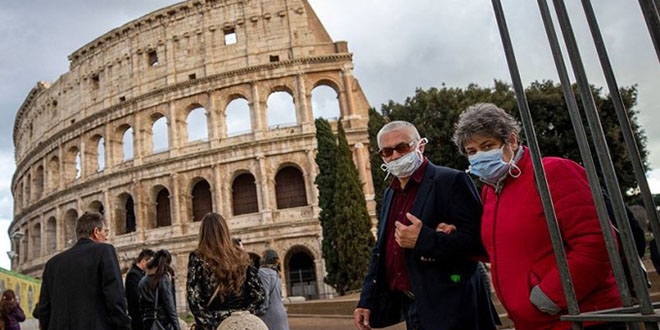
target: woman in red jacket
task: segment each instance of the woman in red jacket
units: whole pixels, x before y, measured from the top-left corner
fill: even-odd
[[[467,156],[470,163],[469,171],[485,182],[481,195],[484,206],[481,229],[482,239],[492,264],[492,278],[496,293],[517,330],[570,329],[572,323],[560,321],[560,315],[567,313],[567,306],[539,194],[535,183],[532,163],[529,150],[521,145],[518,139],[520,127],[512,116],[493,104],[481,103],[468,108],[460,115],[453,138],[461,153]],[[581,312],[609,309],[621,306],[619,295],[584,168],[571,160],[553,157],[544,157],[543,163],[558,222],[575,291]],[[585,329],[613,330],[626,329],[623,323],[585,323]]]

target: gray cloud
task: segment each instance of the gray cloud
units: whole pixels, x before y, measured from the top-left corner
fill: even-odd
[[[426,88],[442,85],[463,87],[472,82],[487,86],[495,79],[510,81],[490,1],[482,0],[421,0],[407,1],[385,0],[308,0],[334,40],[347,40],[354,55],[355,74],[373,107],[378,108],[390,99],[401,102],[418,87]],[[173,0],[121,0],[109,1],[87,0],[33,1],[5,1],[0,4],[0,53],[0,112],[6,120],[0,121],[0,163],[13,165],[13,118],[28,92],[40,80],[53,81],[68,70],[67,55],[108,31],[155,10],[177,2]],[[638,84],[640,121],[647,134],[651,165],[660,168],[660,130],[651,124],[658,122],[660,99],[659,95],[658,62],[636,1],[600,0],[593,2],[620,86]],[[557,78],[535,1],[503,1],[524,84],[536,80]],[[579,2],[567,1],[591,84],[605,85]],[[9,184],[13,166],[0,168],[0,220],[0,229],[12,218]],[[0,267],[8,265],[0,259]],[[1,250],[0,258],[5,258]]]

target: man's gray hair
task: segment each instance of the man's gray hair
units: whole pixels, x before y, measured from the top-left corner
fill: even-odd
[[[412,124],[406,121],[392,121],[383,126],[380,130],[377,135],[378,146],[380,150],[381,144],[381,136],[386,133],[394,131],[405,131],[410,139],[411,140],[420,140],[420,135],[416,127]]]
[[[83,238],[87,238],[91,237],[93,233],[95,228],[103,229],[105,224],[104,216],[97,212],[85,212],[78,220],[76,224],[76,231],[77,239]]]
[[[465,155],[465,145],[477,137],[494,137],[508,144],[510,134],[515,133],[518,137],[520,130],[520,126],[514,118],[504,110],[491,103],[478,103],[467,108],[464,112],[459,115],[458,121],[455,126],[455,131],[453,137],[453,141],[457,146],[461,154]]]

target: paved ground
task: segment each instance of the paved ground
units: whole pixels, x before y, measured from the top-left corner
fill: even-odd
[[[325,317],[295,317],[289,317],[290,330],[352,330],[356,329],[352,319],[347,317],[333,317],[329,318]],[[406,330],[405,323],[399,323],[401,324],[386,328],[388,330]]]

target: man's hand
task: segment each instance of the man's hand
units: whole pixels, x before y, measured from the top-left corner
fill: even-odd
[[[411,225],[407,226],[397,221],[395,224],[396,228],[395,233],[395,239],[399,246],[403,248],[414,248],[416,244],[417,239],[423,225],[420,219],[409,213],[406,213],[406,216],[411,223]]]
[[[447,224],[443,222],[443,223],[438,224],[438,225],[436,228],[436,232],[444,232],[445,234],[449,234],[455,231],[456,231],[456,226],[451,224]]]
[[[368,309],[360,308],[356,308],[354,311],[354,323],[357,329],[360,330],[371,330],[369,323],[370,314],[370,310]]]

